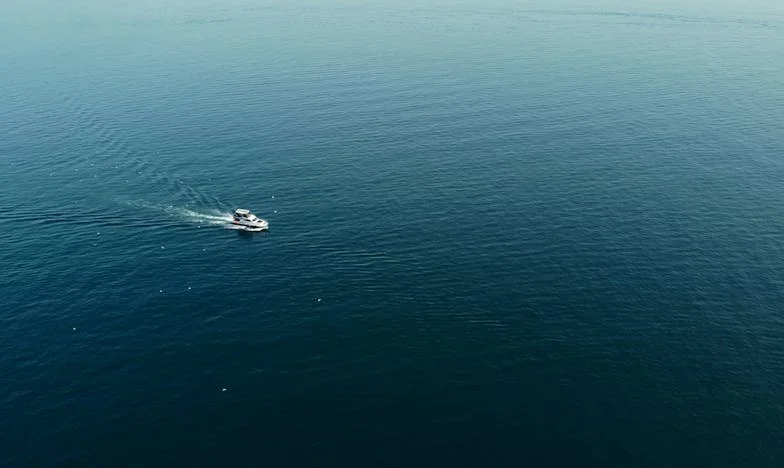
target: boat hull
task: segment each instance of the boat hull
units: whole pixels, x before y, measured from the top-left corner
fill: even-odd
[[[237,222],[235,221],[231,223],[238,228],[247,231],[253,232],[257,232],[264,231],[269,229],[268,223],[256,223],[252,224]]]

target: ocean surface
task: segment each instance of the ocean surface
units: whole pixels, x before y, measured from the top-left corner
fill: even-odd
[[[0,3],[0,467],[206,466],[271,467],[784,467],[784,6],[781,2],[568,0],[492,1],[145,0],[120,2],[11,0]],[[246,207],[270,222],[270,232],[251,234],[226,228],[230,211]]]

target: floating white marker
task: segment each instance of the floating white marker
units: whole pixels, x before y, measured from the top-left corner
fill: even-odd
[[[165,249],[165,247],[163,246],[161,246],[161,249]]]
[[[273,199],[275,199],[275,196],[270,197]]]
[[[319,298],[318,297],[317,302],[321,302],[321,300],[323,299]]]
[[[162,289],[158,292],[163,293],[163,290]]]
[[[72,330],[75,331],[76,331],[76,327],[73,327]]]
[[[190,286],[186,289],[191,290],[192,288]]]
[[[277,213],[277,210],[274,210],[274,213]]]
[[[228,390],[226,388],[222,388],[222,392],[226,392]]]

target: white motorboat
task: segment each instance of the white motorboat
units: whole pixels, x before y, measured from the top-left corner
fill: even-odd
[[[266,220],[259,218],[245,209],[237,209],[234,211],[232,224],[239,226],[249,231],[259,231],[268,230],[269,224]]]

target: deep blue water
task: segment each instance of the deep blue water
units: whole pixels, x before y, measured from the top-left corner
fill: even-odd
[[[62,2],[13,0],[0,7],[0,466],[412,466],[781,467],[784,459],[784,8],[777,3],[647,2],[441,1],[425,6],[411,2],[224,1]],[[223,218],[235,207],[247,207],[271,222],[269,233],[249,234],[225,229]]]

